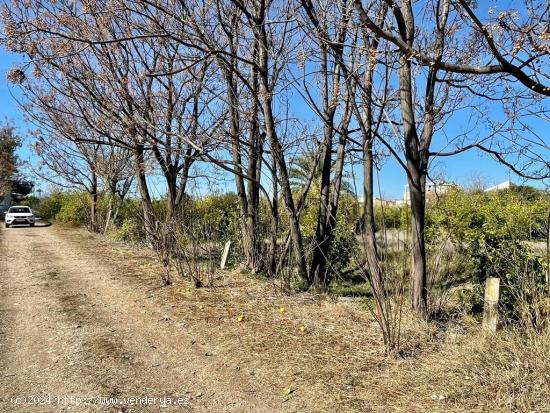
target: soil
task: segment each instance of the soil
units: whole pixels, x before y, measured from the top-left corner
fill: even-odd
[[[279,410],[282,402],[257,384],[253,377],[226,366],[221,358],[214,356],[215,349],[203,344],[189,333],[181,321],[164,314],[153,298],[156,286],[136,285],[136,281],[122,275],[115,261],[108,262],[109,257],[94,254],[91,245],[68,239],[61,229],[53,227],[3,229],[1,234],[0,295],[0,389],[0,412],[23,412],[98,411],[103,412],[174,411],[271,412]],[[184,406],[161,407],[159,403],[148,405],[128,405],[106,406],[101,404],[100,398],[145,397],[170,398]],[[78,406],[76,397],[89,397],[96,405]],[[15,404],[14,396],[30,398],[27,405]]]
[[[506,334],[485,338],[477,324],[437,327],[403,317],[400,358],[385,357],[380,333],[375,320],[362,302],[309,293],[284,294],[277,282],[235,270],[218,271],[210,287],[195,289],[188,280],[175,279],[170,287],[161,286],[162,271],[149,248],[120,244],[83,230],[54,226],[46,227],[0,229],[0,412],[374,412],[484,412],[509,411],[509,405],[524,406],[513,411],[549,412],[548,385],[544,370],[532,368],[538,349],[517,344],[513,354],[520,361],[508,362],[510,352]]]

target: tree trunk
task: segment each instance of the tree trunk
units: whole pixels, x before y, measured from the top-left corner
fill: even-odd
[[[256,98],[251,99],[252,110],[249,121],[250,125],[249,136],[250,134],[248,154],[249,162],[247,175],[255,179],[247,181],[247,229],[250,237],[251,245],[248,260],[248,266],[253,272],[257,272],[261,271],[263,265],[262,261],[263,247],[262,236],[259,225],[260,187],[262,164],[262,155],[265,135],[260,132],[259,111],[260,109]],[[257,96],[259,92],[258,75],[258,70],[254,65],[251,69],[251,83],[253,96]],[[256,60],[258,55],[258,44],[255,40],[253,52],[253,59]]]
[[[278,187],[277,172],[277,165],[274,159],[272,165],[272,169],[273,197],[271,205],[271,235],[270,240],[269,263],[269,272],[270,276],[276,276],[278,272],[277,255],[278,249],[277,244],[279,225]]]
[[[90,228],[91,232],[98,232],[97,217],[97,210],[98,192],[97,177],[96,173],[92,169],[91,186],[91,205],[90,212],[91,216],[90,219]]]
[[[334,238],[334,234],[337,224],[337,218],[339,202],[343,177],[343,172],[345,151],[348,138],[346,132],[341,134],[340,139],[336,153],[336,159],[334,169],[334,181],[330,184],[331,190],[327,201],[328,205],[325,215],[326,219],[323,231],[319,231],[319,239],[325,240],[320,245],[318,272],[323,278],[324,286],[331,282],[327,275],[327,265],[331,246]],[[347,119],[344,127],[347,128],[349,117]],[[346,116],[350,114],[348,112]]]
[[[124,199],[122,196],[121,198],[117,203],[116,201],[116,205],[114,208],[114,212],[111,213],[111,217],[110,222],[112,223],[116,223],[121,207],[123,203]]]
[[[299,276],[308,286],[312,284],[312,280],[309,278],[303,245],[303,239],[291,189],[286,165],[283,159],[282,149],[278,140],[275,134],[275,129],[273,121],[271,117],[271,102],[268,103],[264,102],[264,111],[268,112],[266,118],[266,127],[270,136],[272,152],[277,162],[283,194],[286,209],[289,220],[289,224],[292,241],[294,248],[297,271]]]
[[[136,159],[135,160],[135,172],[138,183],[138,187],[142,203],[143,213],[143,220],[146,237],[146,241],[150,244],[152,234],[153,234],[155,222],[151,199],[146,178],[144,154],[144,150],[142,145],[139,145],[135,150]]]
[[[324,138],[321,151],[321,176],[319,200],[319,206],[315,236],[313,242],[313,254],[310,271],[314,286],[320,287],[331,282],[327,277],[327,263],[333,231],[336,221],[336,210],[335,205],[331,205],[331,196],[335,195],[331,192],[331,181],[332,153],[334,130],[334,121],[340,89],[339,76],[339,63],[331,75],[328,66],[328,52],[323,44],[321,50],[321,74],[323,78],[323,97]],[[332,76],[332,94],[329,85],[329,76]],[[340,184],[332,188],[340,192]],[[347,127],[344,121],[343,130]],[[340,140],[340,147],[343,141]]]
[[[235,183],[240,206],[241,218],[242,245],[244,256],[244,264],[253,274],[261,271],[260,240],[258,232],[259,184],[260,179],[261,149],[257,147],[260,143],[258,119],[258,105],[255,98],[251,98],[252,108],[252,113],[249,120],[250,124],[250,138],[246,145],[248,149],[248,166],[246,173],[242,161],[242,149],[241,140],[243,134],[241,128],[237,82],[235,74],[239,65],[236,58],[232,56],[227,61],[219,58],[220,66],[223,71],[228,97],[229,129],[233,167],[235,171]],[[258,80],[256,67],[251,68],[251,78],[252,96],[257,96]],[[233,55],[237,54],[234,38],[237,32],[236,28],[232,26],[232,32],[227,34],[229,42],[229,47]],[[255,39],[253,49],[253,60],[257,60],[257,39]],[[238,20],[234,19],[233,24]]]
[[[368,268],[369,276],[374,287],[380,295],[385,294],[385,289],[383,285],[383,276],[380,265],[380,258],[376,240],[376,234],[374,210],[374,179],[373,174],[374,170],[373,147],[373,142],[371,138],[366,138],[364,143],[363,154],[363,171],[364,183],[363,187],[364,201],[363,232],[363,240]]]
[[[114,197],[112,193],[111,194],[110,192],[109,197],[108,209],[103,230],[103,235],[106,235],[110,226],[112,213],[113,207],[113,201]]]
[[[258,230],[257,213],[253,211],[249,199],[248,204],[246,219],[244,223],[243,236],[243,245],[246,245],[245,253],[246,265],[249,270],[253,273],[257,273],[261,271],[262,267],[261,256],[259,231]]]
[[[263,15],[262,24],[258,24],[255,29],[255,33],[258,38],[259,44],[260,89],[261,102],[264,119],[266,134],[270,142],[271,152],[277,164],[282,192],[288,217],[292,241],[294,247],[296,268],[299,277],[309,286],[312,282],[308,274],[308,270],[304,251],[302,234],[290,184],[287,166],[285,162],[283,150],[276,131],[275,122],[272,106],[272,92],[270,86],[268,59],[269,44]]]
[[[255,236],[256,226],[253,217],[250,216],[249,205],[249,197],[247,194],[242,163],[240,139],[240,126],[238,108],[238,103],[236,85],[232,74],[228,69],[226,76],[229,98],[229,111],[231,147],[233,166],[236,171],[235,175],[235,183],[240,206],[241,218],[242,247],[243,249],[245,266],[253,272],[256,272],[255,241]]]
[[[331,155],[332,149],[332,133],[329,126],[325,126],[325,138],[323,144],[321,159],[321,179],[316,231],[313,242],[313,254],[310,269],[310,274],[314,286],[318,288],[325,284],[326,268],[330,244],[329,238],[330,238],[328,226],[330,188],[330,179],[332,159]]]
[[[412,177],[418,176],[418,180],[409,178],[409,187],[411,211],[412,259],[411,285],[410,289],[411,305],[416,314],[421,318],[425,318],[427,314],[427,299],[428,295],[427,284],[427,274],[425,236],[425,189],[426,177],[425,173],[415,174]]]
[[[427,169],[427,153],[422,151],[415,120],[415,111],[411,67],[411,63],[407,55],[401,54],[399,62],[399,92],[401,112],[403,124],[404,141],[410,197],[411,210],[412,242],[412,262],[410,295],[412,308],[418,317],[425,319],[427,315],[427,284],[425,238],[425,188]],[[410,35],[412,36],[412,30],[409,24]]]
[[[178,211],[177,198],[178,198],[177,183],[177,175],[172,169],[174,168],[169,167],[170,171],[165,177],[167,185],[168,190],[167,197],[167,211],[165,219],[167,223],[172,222],[173,218],[177,215]]]

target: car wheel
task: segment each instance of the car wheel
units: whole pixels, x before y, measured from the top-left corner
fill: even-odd
[[[30,227],[34,227],[35,225],[35,223],[30,223]]]
[[[5,226],[7,228],[11,227],[9,226],[11,225],[6,223]]]

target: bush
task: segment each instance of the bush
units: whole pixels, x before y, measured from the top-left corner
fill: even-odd
[[[489,275],[499,277],[501,281],[501,290],[499,304],[501,313],[504,317],[504,321],[509,323],[518,324],[524,329],[539,334],[547,327],[547,319],[550,314],[550,304],[545,277],[545,268],[542,258],[537,256],[526,246],[520,243],[508,240],[492,251],[490,256]]]
[[[377,231],[384,229],[406,229],[410,227],[410,207],[406,205],[397,206],[388,205],[384,206],[375,206],[374,210],[375,220],[375,227]]]
[[[42,200],[38,212],[41,217],[48,220],[54,220],[62,223],[74,225],[85,225],[89,223],[90,217],[90,201],[89,197],[86,193],[73,191],[68,192],[55,192],[46,198]]]
[[[520,325],[525,329],[539,333],[546,327],[546,318],[550,314],[545,282],[545,264],[543,258],[533,253],[527,242],[541,235],[545,226],[548,212],[548,202],[541,191],[518,188],[488,193],[478,191],[472,192],[454,190],[443,197],[439,203],[429,206],[427,217],[427,237],[431,248],[442,249],[443,240],[450,238],[454,251],[467,259],[468,264],[464,269],[465,274],[471,273],[471,280],[481,289],[488,277],[498,277],[501,281],[500,307],[505,321]],[[474,290],[471,294],[465,291],[459,300],[466,311],[474,311],[478,308],[479,294]]]
[[[51,220],[55,218],[55,216],[61,209],[63,205],[64,201],[65,194],[61,192],[54,192],[49,196],[45,198],[41,201],[40,205],[37,211],[40,215],[42,217],[45,219]]]
[[[88,198],[76,193],[74,196],[69,196],[66,203],[62,205],[62,206],[58,213],[56,214],[55,219],[60,222],[73,225],[87,225],[90,221],[90,203]]]
[[[142,222],[139,217],[133,216],[134,217],[128,216],[122,219],[122,223],[117,226],[112,230],[108,234],[110,238],[117,241],[121,241],[137,243],[144,241],[146,236],[144,227]]]
[[[429,243],[439,243],[441,238],[450,237],[458,251],[467,255],[477,267],[477,277],[479,282],[484,282],[491,267],[491,256],[500,249],[504,242],[512,241],[517,242],[530,240],[542,232],[548,212],[548,201],[542,197],[532,201],[520,195],[514,190],[497,191],[489,193],[477,191],[473,193],[455,189],[443,197],[437,204],[429,205],[426,222],[427,226],[426,235]]]
[[[459,309],[465,314],[478,314],[482,311],[483,307],[484,293],[484,287],[480,284],[474,284],[464,288],[460,288],[457,292],[456,297]]]
[[[327,262],[327,274],[324,276],[327,286],[333,278],[340,276],[345,269],[349,266],[350,262],[356,251],[358,244],[355,233],[355,223],[357,220],[357,214],[356,201],[352,196],[345,194],[341,195],[339,207],[337,224],[333,234],[334,236],[330,246]],[[310,247],[307,252],[308,258],[310,258],[314,248],[313,243],[317,225],[318,203],[317,204],[318,188],[312,187],[309,200],[302,214],[301,227],[305,246],[309,245]]]
[[[34,211],[38,211],[40,207],[41,201],[41,199],[35,196],[31,195],[28,195],[18,201],[18,204],[28,206]]]
[[[189,229],[185,232],[192,232],[200,239],[221,242],[225,242],[230,240],[235,242],[241,239],[241,220],[239,202],[237,195],[233,193],[218,195],[209,195],[202,198],[196,198],[188,199],[183,207],[182,224]]]

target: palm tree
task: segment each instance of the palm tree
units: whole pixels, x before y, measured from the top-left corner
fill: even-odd
[[[317,152],[309,146],[301,155],[297,157],[289,169],[289,176],[290,184],[293,189],[301,188],[307,185],[309,179],[313,172],[313,181],[312,183],[314,186],[319,185],[321,178],[321,166],[317,159]],[[344,174],[341,186],[341,192],[348,194],[354,194],[353,185],[349,178],[350,178],[349,174]]]

